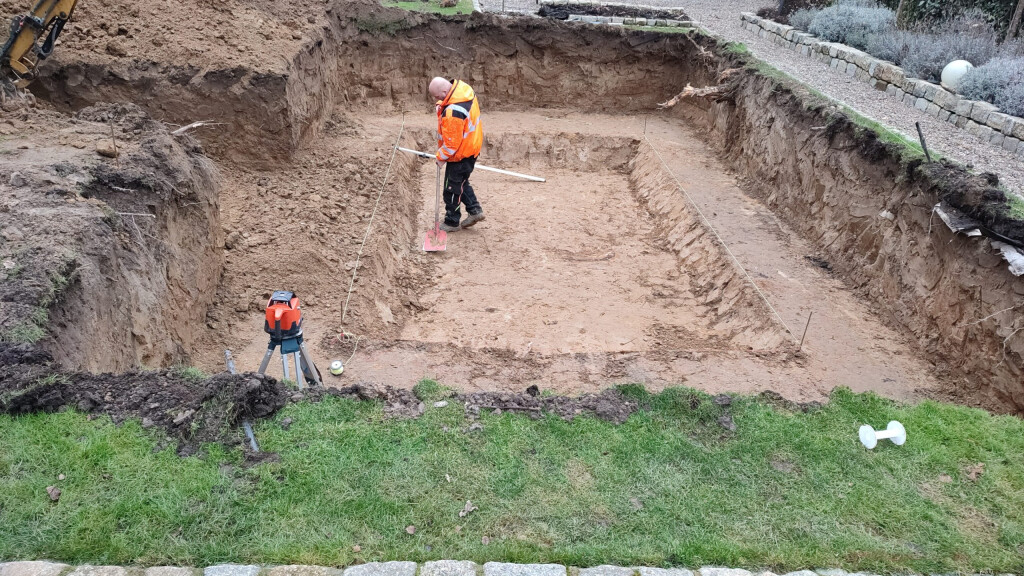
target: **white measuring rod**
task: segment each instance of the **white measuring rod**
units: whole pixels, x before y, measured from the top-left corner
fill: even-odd
[[[539,177],[519,173],[481,165],[477,165],[474,167],[483,170],[511,176],[525,179],[537,182],[546,182],[546,179]],[[434,155],[419,151],[402,147],[398,147],[398,150],[414,154],[426,158],[435,158]]]

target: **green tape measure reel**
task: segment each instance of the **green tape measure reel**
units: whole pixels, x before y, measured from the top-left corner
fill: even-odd
[[[332,375],[339,376],[343,373],[344,369],[343,363],[339,360],[336,360],[331,363],[329,370]]]

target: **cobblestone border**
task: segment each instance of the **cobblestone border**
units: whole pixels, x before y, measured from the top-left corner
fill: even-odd
[[[750,13],[742,13],[741,18],[743,28],[778,45],[783,46],[826,64],[831,68],[874,86],[878,90],[932,116],[956,126],[982,141],[1001,148],[1024,160],[1024,119],[999,112],[997,107],[986,102],[965,99],[933,83],[908,77],[902,68],[844,44],[820,41],[813,35]]]
[[[140,567],[100,566],[87,565],[75,566],[44,561],[24,561],[0,563],[0,576],[779,576],[769,571],[752,572],[745,569],[705,566],[693,571],[682,568],[671,569],[644,567],[622,567],[605,565],[587,568],[568,567],[557,564],[520,564],[489,562],[482,566],[470,561],[440,560],[418,565],[414,562],[376,562],[357,565],[342,569],[322,566],[302,565],[271,566],[224,564],[203,568],[162,566],[146,568]],[[838,569],[820,569],[790,572],[781,576],[874,576],[866,573],[851,573]],[[1015,576],[1010,573],[999,576]]]

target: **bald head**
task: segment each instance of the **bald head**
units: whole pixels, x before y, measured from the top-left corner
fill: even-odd
[[[430,83],[428,89],[430,96],[437,100],[443,100],[452,87],[452,83],[442,77],[434,77]]]

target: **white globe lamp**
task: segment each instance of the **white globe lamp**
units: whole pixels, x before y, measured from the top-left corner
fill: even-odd
[[[959,83],[963,76],[974,67],[971,63],[965,60],[955,60],[947,65],[943,70],[941,74],[941,83],[944,88],[956,92]]]

